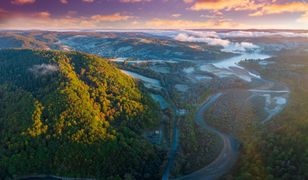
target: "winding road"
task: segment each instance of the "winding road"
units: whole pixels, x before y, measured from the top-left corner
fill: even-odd
[[[229,135],[223,133],[205,123],[204,118],[204,114],[206,110],[212,106],[212,104],[224,93],[218,93],[211,96],[204,102],[196,113],[195,118],[196,123],[201,127],[206,130],[214,133],[218,135],[223,141],[223,147],[218,157],[211,163],[207,166],[203,168],[188,175],[176,179],[178,180],[208,180],[217,179],[227,173],[237,160],[239,152],[239,143],[236,139]]]

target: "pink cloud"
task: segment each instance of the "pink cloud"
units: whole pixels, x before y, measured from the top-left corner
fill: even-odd
[[[43,18],[49,18],[50,17],[50,13],[46,11],[41,11],[43,12],[36,13],[36,16]]]
[[[81,0],[84,2],[88,3],[92,3],[96,0]]]
[[[63,4],[68,4],[68,0],[61,0],[59,1]]]
[[[14,0],[10,2],[13,4],[18,5],[31,4],[35,3],[36,0]]]
[[[134,3],[145,2],[149,2],[152,0],[120,0],[120,2],[125,3]]]
[[[111,21],[109,22],[117,21],[128,20],[128,19],[133,17],[129,16],[122,15],[119,13],[113,13],[115,14],[107,15],[97,15],[91,16],[92,21],[93,20],[102,21]]]

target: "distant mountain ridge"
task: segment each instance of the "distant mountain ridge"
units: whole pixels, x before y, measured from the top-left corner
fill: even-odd
[[[45,49],[62,50],[74,50],[99,55],[103,57],[112,58],[117,57],[138,59],[139,60],[146,60],[150,59],[161,60],[218,60],[235,54],[220,51],[221,47],[217,46],[212,46],[205,43],[199,43],[197,47],[194,43],[177,41],[172,38],[143,32],[60,32],[38,31],[14,31],[12,32],[0,32],[0,49],[13,48]]]

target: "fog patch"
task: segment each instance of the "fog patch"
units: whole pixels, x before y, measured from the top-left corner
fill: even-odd
[[[174,38],[175,40],[185,42],[203,42],[209,44],[207,45],[215,46],[219,46],[223,47],[222,51],[229,52],[240,52],[254,51],[260,48],[259,47],[259,46],[249,42],[230,42],[232,41],[226,39],[222,39],[214,32],[202,32],[188,31],[188,33],[180,33],[176,36]]]
[[[55,73],[59,70],[58,66],[50,64],[46,64],[45,63],[38,65],[34,65],[33,67],[29,68],[29,72],[30,71],[36,76],[42,76],[49,75]]]
[[[189,35],[185,33],[179,33],[174,39],[179,41],[186,42],[202,42],[206,43],[210,45],[217,46],[221,46],[225,47],[229,45],[230,43],[230,41],[228,40],[224,40],[219,38],[209,37],[198,37]]]
[[[227,46],[221,51],[230,52],[244,52],[254,50],[260,49],[258,48],[260,47],[252,43],[248,42],[236,42],[234,43],[229,43],[231,44]]]
[[[221,37],[227,38],[238,37],[255,37],[253,38],[260,37],[278,36],[287,37],[299,37],[308,38],[308,33],[304,33],[286,32],[266,32],[258,31],[260,32],[244,31],[232,31],[230,32],[220,33],[216,33]]]

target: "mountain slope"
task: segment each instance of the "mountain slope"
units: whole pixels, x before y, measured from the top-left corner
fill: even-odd
[[[141,90],[139,85],[131,78],[123,74],[113,66],[103,59],[90,55],[75,52],[67,53],[56,51],[7,50],[1,50],[0,55],[0,131],[1,136],[0,157],[0,174],[4,177],[14,177],[37,174],[52,174],[73,177],[93,177],[100,178],[115,177],[158,178],[163,153],[144,139],[141,135],[143,129],[156,125],[158,121],[159,110],[149,97]]]

